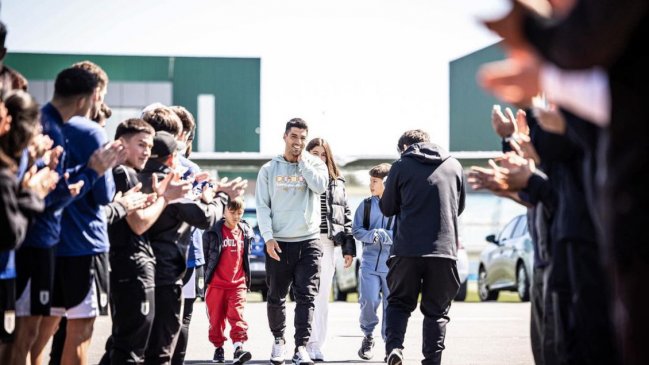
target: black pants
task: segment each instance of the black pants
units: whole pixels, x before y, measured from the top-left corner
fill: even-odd
[[[153,323],[155,311],[155,288],[144,288],[138,283],[131,282],[127,284],[112,285],[111,290],[112,333],[106,343],[106,353],[100,363],[101,365],[114,364],[144,364],[144,354],[147,346]]]
[[[592,242],[561,241],[555,245],[549,283],[552,297],[555,320],[555,337],[559,364],[615,364],[619,363],[613,332],[610,308],[610,286],[601,264],[597,245]]]
[[[155,313],[149,341],[145,353],[145,364],[170,364],[172,355],[181,325],[182,299],[182,285],[164,285],[155,287]]]
[[[531,303],[531,313],[530,330],[532,350],[536,365],[551,365],[558,364],[555,341],[554,338],[555,332],[554,317],[552,303],[552,299],[547,290],[548,268],[534,268],[534,272],[530,295]]]
[[[424,357],[422,364],[440,364],[444,344],[446,325],[449,320],[448,313],[453,299],[459,290],[460,284],[456,261],[451,259],[430,257],[393,257],[388,260],[389,271],[387,277],[387,281],[390,291],[386,313],[386,355],[396,348],[403,349],[403,345],[408,319],[417,306],[417,302],[420,292],[422,296],[420,308],[424,316],[422,350]]]
[[[266,255],[266,279],[268,287],[267,310],[269,326],[274,337],[284,337],[286,325],[286,308],[285,303],[289,288],[292,284],[296,302],[294,322],[295,330],[295,347],[306,345],[310,337],[314,308],[314,300],[318,292],[320,271],[320,260],[323,251],[319,239],[297,242],[278,242],[281,250],[280,262]]]
[[[183,306],[182,323],[180,331],[173,354],[171,362],[172,365],[182,365],[184,362],[188,341],[189,328],[193,312],[193,307],[196,297],[192,298],[185,298]],[[196,274],[196,282],[192,284],[197,286],[196,290],[197,290],[196,294],[199,295],[199,290],[204,289],[198,287],[199,278],[202,278],[204,273],[203,266],[201,266],[194,268],[188,268],[183,279],[183,285],[186,285],[192,277],[195,270]]]

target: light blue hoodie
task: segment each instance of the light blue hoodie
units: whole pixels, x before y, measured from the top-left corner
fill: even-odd
[[[328,171],[324,162],[308,153],[303,152],[298,163],[289,162],[281,155],[277,156],[262,166],[259,172],[256,185],[256,210],[259,229],[262,236],[266,242],[271,239],[288,242],[296,242],[318,238],[320,233],[320,195],[325,192],[329,179]]]
[[[381,211],[379,205],[379,198],[376,196],[371,196],[371,206],[369,218],[369,225],[368,229],[363,228],[364,206],[364,199],[356,210],[353,222],[352,231],[354,237],[363,243],[363,250],[362,255],[361,268],[381,273],[388,273],[388,268],[386,262],[389,257],[392,245],[393,231],[395,218],[392,220],[391,227],[387,227],[389,221],[389,217],[385,217]],[[375,243],[374,237],[377,230],[384,230],[387,235],[383,234],[383,238],[378,238]]]

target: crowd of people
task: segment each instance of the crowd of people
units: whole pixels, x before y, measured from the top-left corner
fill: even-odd
[[[149,105],[136,117],[119,122],[113,139],[103,129],[112,112],[105,102],[110,77],[98,64],[84,60],[58,72],[50,101],[41,107],[28,92],[28,82],[19,72],[2,65],[0,84],[0,230],[4,233],[0,245],[0,364],[54,364],[86,364],[96,316],[111,315],[112,327],[100,364],[184,364],[194,300],[204,289],[209,325],[208,340],[215,346],[213,362],[225,362],[225,327],[229,323],[235,365],[251,360],[244,310],[250,282],[249,248],[256,234],[243,218],[245,179],[218,179],[189,160],[196,124],[191,113],[183,106]],[[276,365],[285,363],[286,297],[291,289],[296,300],[294,365],[323,361],[336,247],[341,246],[345,267],[350,267],[356,254],[355,238],[363,243],[360,287],[359,330],[364,336],[357,355],[366,361],[374,357],[374,331],[379,322],[378,307],[383,304],[382,336],[387,345],[383,360],[391,365],[402,364],[406,323],[421,293],[425,340],[423,350],[425,364],[440,364],[450,303],[460,285],[455,262],[457,247],[457,217],[464,209],[464,180],[461,165],[420,130],[406,131],[397,143],[402,158],[392,166],[383,163],[369,170],[371,195],[360,204],[353,218],[348,204],[345,180],[335,162],[329,142],[317,137],[307,143],[308,127],[305,121],[297,117],[288,122],[284,131],[285,151],[260,168],[255,195],[259,228],[266,245],[267,311],[269,327],[274,339],[269,360]],[[0,35],[3,46],[7,29],[0,23]],[[52,339],[50,354],[44,351]]]
[[[532,349],[536,364],[649,364],[649,356],[644,329],[649,322],[646,309],[649,301],[642,279],[649,265],[645,224],[649,221],[646,191],[648,152],[646,139],[649,129],[644,108],[647,97],[647,53],[642,51],[649,32],[649,5],[646,1],[572,0],[552,0],[547,3],[512,1],[510,11],[500,19],[486,19],[485,25],[502,37],[507,56],[505,60],[482,65],[477,78],[485,89],[504,101],[520,108],[517,112],[494,105],[491,118],[494,129],[503,142],[503,156],[490,162],[491,168],[473,168],[468,181],[476,189],[488,189],[499,195],[516,200],[528,208],[529,229],[535,245],[531,326]]]

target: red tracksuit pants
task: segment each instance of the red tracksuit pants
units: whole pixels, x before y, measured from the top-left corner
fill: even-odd
[[[243,318],[243,313],[246,300],[246,288],[228,289],[224,289],[212,286],[208,286],[205,296],[209,325],[209,341],[216,347],[222,347],[227,339],[224,335],[226,323],[226,320],[230,325],[230,337],[233,343],[248,341],[247,332],[248,326],[246,322]]]

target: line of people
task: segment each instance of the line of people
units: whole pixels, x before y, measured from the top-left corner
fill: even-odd
[[[63,70],[56,76],[52,100],[41,108],[25,90],[11,90],[17,85],[27,88],[27,82],[19,73],[3,66],[1,120],[2,231],[10,233],[3,237],[0,253],[0,309],[4,321],[0,335],[0,362],[10,364],[43,364],[45,359],[44,347],[56,332],[50,363],[85,364],[96,316],[111,313],[113,327],[101,364],[147,363],[152,364],[183,364],[193,303],[203,262],[202,230],[209,229],[222,219],[224,207],[244,194],[247,183],[239,178],[229,181],[215,179],[188,159],[195,126],[193,116],[183,107],[150,106],[143,111],[141,117],[125,120],[118,125],[114,141],[109,141],[102,124],[111,114],[104,101],[109,81],[108,75],[96,64],[85,60]],[[66,326],[60,326],[61,318],[66,318]]]
[[[485,188],[519,201],[528,207],[530,228],[535,244],[535,266],[532,294],[532,347],[536,364],[646,364],[649,360],[644,329],[649,321],[645,308],[649,301],[641,279],[649,266],[646,247],[647,195],[643,187],[647,177],[647,124],[644,112],[647,77],[645,43],[647,38],[649,7],[645,1],[571,0],[552,0],[545,9],[536,7],[540,3],[512,1],[510,12],[500,19],[486,20],[485,25],[502,37],[507,59],[481,66],[478,78],[484,88],[502,100],[524,109],[515,114],[507,109],[505,115],[496,107],[492,113],[492,122],[506,149],[515,149],[492,163],[489,169],[475,168],[469,181],[476,188]]]

